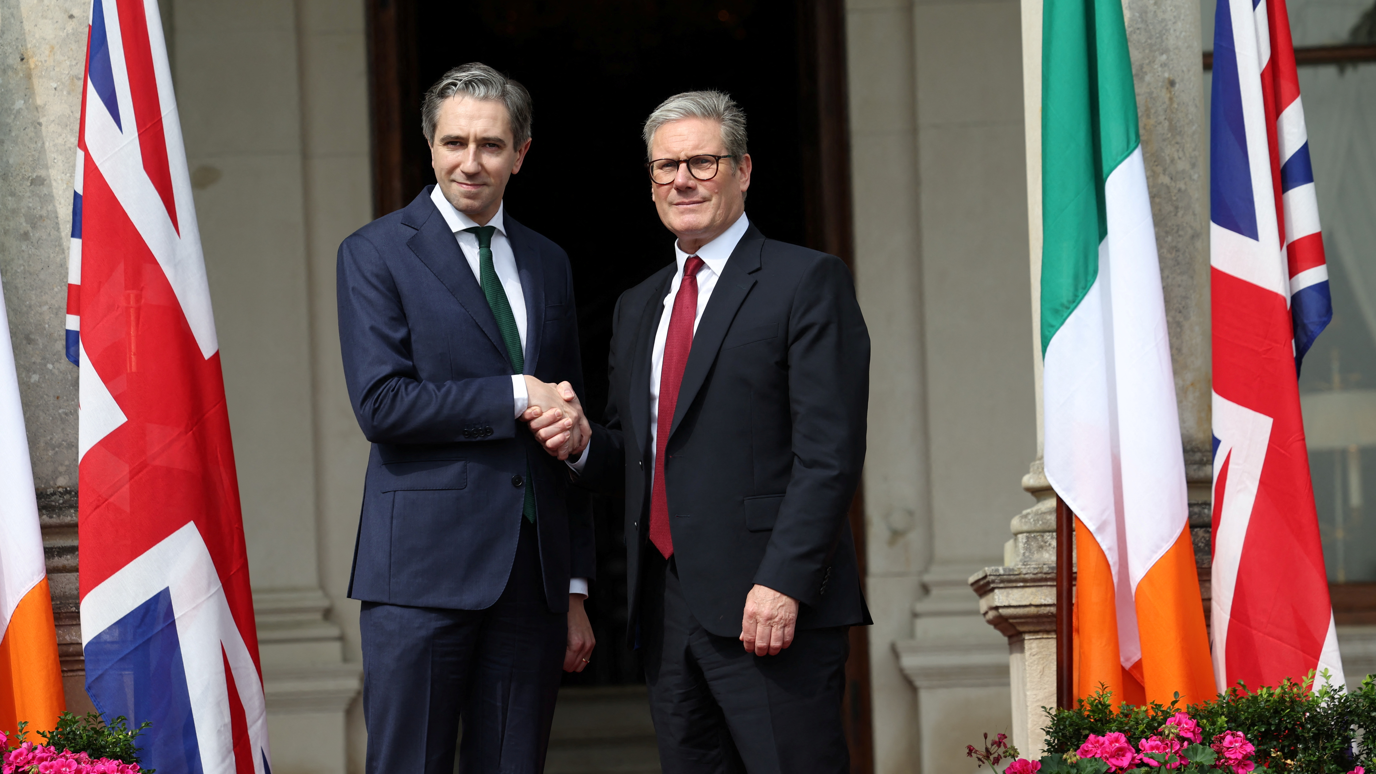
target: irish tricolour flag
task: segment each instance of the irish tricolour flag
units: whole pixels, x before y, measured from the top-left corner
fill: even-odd
[[[1160,273],[1141,145],[1131,65],[1120,0],[1045,0],[1043,42],[1043,251],[1040,312],[1044,362],[1045,470],[1051,485],[1077,515],[1076,694],[1083,697],[1104,684],[1117,700],[1169,702],[1177,690],[1189,702],[1213,697],[1214,684],[1194,556],[1188,529],[1186,482]]]

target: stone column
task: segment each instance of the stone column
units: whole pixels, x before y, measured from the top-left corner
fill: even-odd
[[[285,771],[361,771],[361,761],[349,761],[358,733],[350,733],[347,714],[359,695],[361,666],[345,632],[356,627],[356,605],[344,600],[338,533],[347,528],[350,542],[357,524],[357,484],[350,485],[351,507],[338,501],[338,479],[361,474],[367,448],[349,417],[352,434],[341,433],[338,405],[344,394],[333,314],[333,262],[328,259],[343,237],[369,219],[366,86],[362,1],[358,0],[272,0],[250,4],[177,0],[172,5],[173,72],[220,343],[252,581],[274,767]]]
[[[65,360],[65,319],[68,251],[71,222],[75,152],[89,4],[83,0],[0,0],[0,138],[0,264],[47,555],[68,707],[78,712],[90,708],[84,689],[77,601],[76,554],[77,403],[77,368]]]
[[[1204,151],[1205,111],[1200,50],[1200,0],[1123,0],[1139,113],[1140,128],[1161,268],[1190,501],[1190,521],[1207,609],[1211,464],[1207,161]],[[980,597],[985,620],[1008,637],[1013,685],[1014,740],[1025,755],[1038,755],[1044,742],[1042,708],[1055,705],[1055,542],[1054,495],[1045,479],[1039,453],[1022,485],[1037,502],[1014,518],[1003,567],[986,568],[969,581]],[[1036,375],[1038,449],[1043,441],[1041,354],[1039,335],[1041,232],[1041,73],[1043,0],[1022,0],[1024,87],[1034,370]]]

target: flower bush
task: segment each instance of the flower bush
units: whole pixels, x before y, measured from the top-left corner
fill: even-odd
[[[1254,771],[1295,772],[1302,774],[1365,774],[1365,767],[1376,765],[1376,682],[1370,677],[1353,693],[1324,686],[1312,691],[1313,674],[1303,682],[1287,681],[1279,687],[1249,691],[1241,684],[1212,701],[1179,709],[1179,696],[1169,705],[1132,706],[1124,702],[1115,707],[1107,689],[1079,702],[1074,710],[1048,711],[1046,754],[1039,762],[1019,758],[1013,748],[991,750],[986,738],[986,753],[994,752],[1011,761],[1003,771],[1007,774],[1151,774],[1162,770],[1187,774],[1249,774]],[[969,748],[968,754],[997,771],[998,758]]]
[[[0,730],[0,774],[155,774],[153,769],[140,769],[136,739],[150,724],[146,723],[136,729],[129,729],[123,716],[107,723],[95,712],[80,719],[70,713],[62,713],[53,732],[38,732],[47,744],[36,744],[26,740],[26,723],[21,723],[14,739],[18,744],[10,750],[11,739]]]

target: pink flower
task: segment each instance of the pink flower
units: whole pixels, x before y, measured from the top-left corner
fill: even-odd
[[[1013,762],[1005,769],[1004,774],[1034,774],[1042,769],[1039,762],[1019,758]]]
[[[1091,734],[1078,750],[1077,754],[1079,758],[1084,759],[1101,757],[1101,751],[1104,746],[1104,738],[1097,735]]]
[[[0,748],[8,747],[8,736],[2,731],[0,731]]]
[[[1090,735],[1087,740],[1079,749],[1077,753],[1080,758],[1100,758],[1110,765],[1110,770],[1115,772],[1127,770],[1136,762],[1137,757],[1136,752],[1122,732],[1110,732],[1104,736]]]
[[[1158,754],[1166,756],[1165,768],[1174,770],[1183,767],[1186,762],[1180,755],[1182,744],[1174,739],[1164,740],[1157,735],[1140,741],[1139,748],[1143,754],[1139,756],[1139,762],[1149,767],[1155,768],[1163,764],[1147,754]]]
[[[1255,751],[1255,747],[1247,741],[1245,735],[1239,732],[1229,731],[1215,737],[1211,746],[1221,758],[1215,765],[1220,768],[1229,768],[1236,774],[1246,774],[1254,769],[1255,765],[1251,758]]]
[[[1347,774],[1365,774],[1365,768],[1359,765]]]
[[[38,769],[39,774],[77,774],[78,770],[78,765],[76,761],[65,755],[57,759],[39,764]]]
[[[1105,735],[1102,751],[1099,757],[1108,763],[1113,771],[1122,771],[1131,767],[1137,760],[1136,750],[1132,746],[1125,735],[1120,732],[1112,732]]]
[[[1178,712],[1167,721],[1165,731],[1174,729],[1177,735],[1196,744],[1202,742],[1202,733],[1197,723],[1185,712]]]

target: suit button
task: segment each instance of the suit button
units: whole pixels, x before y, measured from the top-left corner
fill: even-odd
[[[462,432],[464,438],[472,438],[472,433],[471,429],[465,428]]]
[[[519,488],[524,485],[524,480],[522,476],[518,474],[512,477],[511,482],[513,486]]]
[[[644,465],[643,464],[643,460],[637,462],[639,468],[643,470]]]
[[[638,521],[633,521],[633,529],[638,529]]]

